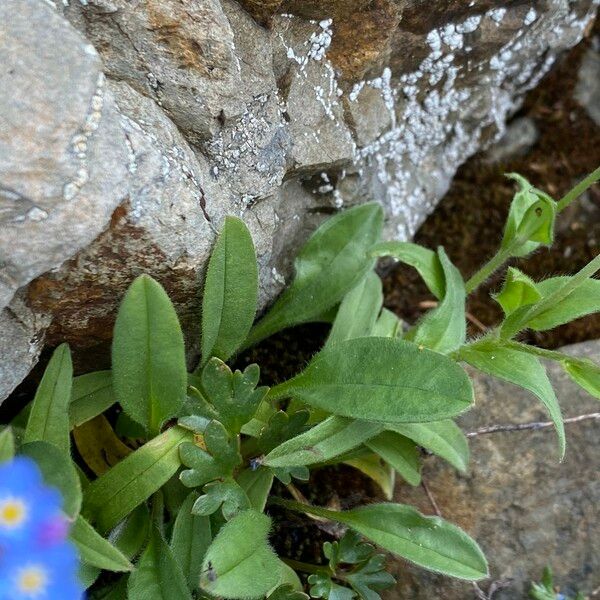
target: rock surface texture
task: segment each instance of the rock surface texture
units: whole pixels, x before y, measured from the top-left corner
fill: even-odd
[[[444,1],[388,0],[90,0],[2,0],[0,8],[0,323],[8,323],[0,336],[0,400],[6,396],[36,362],[40,347],[69,341],[82,359],[88,349],[106,347],[118,302],[132,277],[147,271],[160,280],[175,299],[190,340],[194,340],[199,283],[214,236],[225,213],[242,215],[253,233],[260,257],[263,306],[279,291],[290,270],[290,255],[326,213],[370,199],[381,201],[388,214],[387,236],[408,239],[445,191],[455,171],[465,159],[503,131],[505,118],[519,106],[523,93],[537,83],[561,51],[580,41],[596,11],[597,0]]]
[[[551,428],[535,431],[509,432],[480,435],[469,440],[472,456],[468,472],[463,476],[433,457],[427,458],[423,471],[423,477],[443,516],[467,530],[482,546],[490,565],[490,579],[479,584],[486,593],[494,582],[503,582],[508,586],[492,596],[494,600],[526,600],[531,580],[538,580],[544,567],[551,564],[562,592],[574,598],[576,589],[588,594],[600,587],[600,525],[598,514],[600,449],[598,445],[600,420],[589,420],[567,426],[567,453],[564,461],[559,464],[556,436]],[[470,432],[491,425],[547,421],[548,417],[531,394],[512,385],[481,375],[475,375],[476,408],[459,420],[463,431]],[[478,598],[470,584],[429,573],[403,562],[396,562],[393,569],[399,585],[386,598],[409,600],[468,600]],[[569,380],[558,365],[551,364],[549,373],[566,418],[598,411],[598,402]],[[415,505],[426,514],[433,514],[432,506],[422,489],[400,486],[396,492],[396,501]],[[599,342],[587,342],[565,348],[564,352],[600,361],[600,346]]]

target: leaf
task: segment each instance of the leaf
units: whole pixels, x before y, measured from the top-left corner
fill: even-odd
[[[84,423],[101,414],[116,402],[112,385],[112,372],[107,370],[94,372],[76,377],[73,380],[71,396],[71,402],[69,406],[70,427],[72,429]]]
[[[506,316],[508,316],[518,308],[532,304],[538,301],[542,297],[534,281],[521,271],[513,267],[509,267],[507,271],[506,279],[501,292],[492,297],[500,304]]]
[[[278,500],[277,503],[289,508],[339,522],[345,524],[383,548],[429,570],[466,580],[477,580],[486,577],[488,573],[486,560],[478,545],[461,529],[438,517],[425,517],[412,507],[406,505],[386,503],[373,504],[346,511],[335,511],[294,502]]]
[[[248,335],[256,313],[258,293],[258,272],[256,255],[251,235],[243,221],[235,217],[227,216],[212,253],[208,265],[202,305],[202,332],[201,347],[203,365],[213,356],[226,361],[236,352]]]
[[[331,576],[326,572],[312,574],[307,578],[310,585],[310,594],[312,598],[322,598],[328,600],[353,600],[357,595],[351,590],[332,581]]]
[[[353,572],[347,576],[347,580],[355,591],[359,594],[359,598],[366,600],[381,600],[381,596],[377,592],[387,589],[394,585],[395,581],[394,577],[385,571],[385,557],[382,555],[375,555]]]
[[[273,592],[268,595],[267,600],[309,600],[309,596],[301,591],[295,590],[293,586],[289,584],[283,584],[285,585],[278,586]]]
[[[383,297],[381,279],[371,270],[344,298],[341,303],[331,329],[326,345],[345,340],[370,335],[382,307]]]
[[[414,486],[419,485],[421,480],[420,469],[421,468],[418,450],[414,442],[403,436],[391,431],[385,431],[365,443],[366,446],[380,456],[393,467],[409,484]]]
[[[214,481],[204,486],[204,494],[197,499],[192,509],[194,515],[209,516],[221,509],[223,516],[226,520],[230,520],[240,512],[251,508],[250,500],[242,488],[233,479],[222,481]]]
[[[552,198],[543,192],[535,188],[523,177],[515,173],[511,173],[507,176],[517,181],[519,188],[514,197],[510,207],[501,244],[501,249],[511,248],[510,256],[525,256],[533,251],[541,245],[551,245],[554,237],[554,226],[556,214],[556,204]]]
[[[219,420],[231,434],[237,435],[244,424],[251,420],[268,391],[267,387],[256,387],[259,381],[260,373],[259,367],[255,364],[251,364],[242,372],[236,370],[233,374],[227,365],[217,358],[212,358],[203,369],[201,376],[202,388],[208,401],[213,405],[216,410]]]
[[[191,433],[174,426],[141,447],[89,485],[84,494],[84,516],[94,521],[101,532],[105,532],[113,527],[123,518],[160,488],[173,476],[180,466],[179,453],[179,445],[191,439]]]
[[[15,441],[13,432],[11,426],[5,426],[0,432],[0,463],[10,461],[14,457],[15,451]]]
[[[269,311],[252,329],[244,345],[248,347],[282,329],[315,319],[339,302],[365,275],[374,266],[374,260],[366,254],[380,236],[383,222],[383,211],[378,203],[367,203],[342,212],[324,222],[310,238],[301,250],[295,261],[295,278]]]
[[[383,308],[371,331],[371,336],[378,337],[390,337],[394,338],[400,336],[402,332],[402,321],[391,311],[385,308]]]
[[[395,481],[395,470],[388,464],[382,461],[378,455],[374,454],[367,454],[367,455],[345,460],[344,463],[360,471],[374,481],[381,489],[386,499],[390,501],[393,497]]]
[[[443,298],[445,293],[445,280],[444,273],[437,254],[433,251],[422,246],[408,242],[390,241],[376,244],[370,251],[370,255],[376,257],[382,257],[389,256],[416,269],[432,294],[438,299]]]
[[[588,314],[600,311],[600,280],[594,279],[587,279],[563,299],[549,307],[527,323],[527,327],[537,331],[542,331],[550,329]],[[571,277],[557,277],[536,283],[542,298],[546,298],[555,292],[569,281]]]
[[[97,532],[83,517],[78,516],[70,530],[70,538],[76,545],[81,558],[87,564],[105,570],[116,572],[125,572],[133,570],[133,566],[125,555]]]
[[[142,548],[146,543],[150,529],[151,524],[149,512],[146,505],[142,504],[137,507],[111,531],[108,538],[127,558],[132,559],[138,555]]]
[[[154,434],[158,433],[163,422],[177,414],[186,397],[187,377],[183,336],[176,313],[168,296],[160,284],[147,275],[141,275],[130,286],[120,306],[114,329],[112,349],[113,385],[117,399],[129,416]]]
[[[237,476],[237,482],[249,498],[251,507],[258,512],[263,512],[266,505],[266,502],[273,483],[273,472],[269,469],[260,467],[257,469],[246,469]]]
[[[173,556],[171,550],[157,529],[153,527],[149,544],[141,557],[136,569],[129,577],[127,599],[132,600],[192,600],[183,572]]]
[[[112,467],[129,455],[133,451],[117,437],[105,416],[99,415],[85,422],[73,431],[73,437],[78,451],[81,457],[92,472],[99,476],[105,473]]]
[[[197,492],[191,492],[186,498],[177,515],[173,528],[171,543],[172,554],[180,566],[187,581],[189,588],[193,591],[198,589],[201,575],[203,558],[212,540],[211,523],[208,517],[193,515],[191,509],[198,496]]]
[[[543,366],[536,357],[526,353],[504,347],[498,341],[484,339],[480,341],[463,347],[460,352],[461,358],[479,370],[509,382],[530,391],[539,398],[546,408],[555,426],[558,436],[560,459],[564,457],[566,445],[564,427],[560,408],[554,391]]]
[[[600,399],[600,366],[590,361],[579,359],[575,361],[570,361],[567,359],[562,363],[565,370],[572,380],[594,397]]]
[[[34,398],[23,440],[25,443],[39,441],[44,441],[52,444],[67,454],[70,446],[68,409],[71,398],[72,374],[72,362],[68,344],[61,344],[54,352],[47,366]]]
[[[259,433],[258,446],[261,453],[266,454],[277,446],[290,439],[296,436],[305,430],[305,426],[309,418],[310,414],[308,410],[298,410],[298,411],[287,413],[283,411],[277,411],[270,417],[267,423],[263,425]]]
[[[265,515],[251,510],[239,514],[223,526],[213,541],[205,556],[201,580],[201,589],[215,596],[221,596],[225,598],[248,598],[255,599],[262,598],[278,583],[280,575],[279,560],[268,544],[267,538],[270,527],[270,519]]]
[[[27,456],[35,461],[40,469],[47,485],[57,488],[62,498],[62,509],[69,518],[75,519],[79,513],[82,501],[82,490],[78,475],[70,456],[57,447],[50,443],[42,441],[36,441],[23,444],[19,450],[20,454]]]
[[[416,423],[387,425],[386,428],[409,438],[430,452],[442,458],[462,472],[466,471],[469,459],[468,441],[462,431],[453,421],[449,419],[427,423]]]
[[[309,405],[338,415],[371,421],[390,423],[433,421],[456,415],[470,408],[473,401],[473,391],[471,383],[463,369],[449,358],[406,341],[388,338],[358,338],[333,345],[315,356],[304,371],[294,378],[271,389],[268,398],[274,400],[285,397],[295,398]]]
[[[285,442],[271,451],[263,460],[264,465],[274,467],[286,467],[307,465],[327,461],[348,451],[360,445],[367,440],[379,434],[384,426],[376,422],[359,421],[337,416],[331,416],[307,431]]]
[[[450,262],[444,250],[441,247],[438,251],[440,263],[443,269],[445,280],[445,293],[443,299],[437,307],[426,314],[416,327],[414,337],[415,342],[442,353],[448,353],[454,351],[464,343],[466,335],[465,301],[466,297],[465,286],[461,275],[457,268]]]

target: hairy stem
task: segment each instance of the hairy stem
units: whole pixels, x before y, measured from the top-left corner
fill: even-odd
[[[558,213],[563,210],[576,199],[592,185],[600,179],[600,167],[598,167],[578,184],[575,186],[558,201],[557,207]]]

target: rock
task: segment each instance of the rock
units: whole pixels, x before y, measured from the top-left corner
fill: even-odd
[[[575,91],[575,98],[586,110],[591,119],[600,127],[600,38],[596,37],[593,47],[589,48],[584,57],[578,73],[578,82]]]
[[[199,282],[214,236],[225,214],[242,215],[256,240],[261,276],[261,308],[277,294],[291,270],[291,255],[325,215],[338,208],[370,200],[380,201],[387,211],[386,236],[407,240],[446,190],[455,170],[466,158],[503,133],[505,121],[562,50],[578,42],[596,11],[592,0],[515,3],[444,1],[429,6],[396,0],[198,0],[190,4],[175,0],[4,1],[0,7],[0,54],[3,66],[0,94],[0,311],[17,293],[33,316],[35,347],[69,341],[80,369],[104,363],[117,303],[133,276],[146,271],[158,278],[173,295],[185,327],[192,356],[196,332]],[[16,363],[30,347],[0,346],[7,371],[25,373]],[[0,380],[0,399],[8,395],[19,377]]]
[[[534,120],[528,117],[522,117],[513,120],[507,126],[504,136],[497,142],[487,149],[484,155],[483,160],[490,163],[500,163],[525,154],[528,152],[538,139],[539,133]]]
[[[576,589],[588,594],[600,585],[600,524],[597,518],[597,504],[600,493],[598,474],[600,451],[597,443],[600,421],[589,420],[567,426],[567,453],[564,462],[559,462],[556,436],[552,428],[535,431],[497,433],[478,436],[470,440],[471,458],[468,473],[461,475],[433,456],[425,460],[423,476],[444,517],[462,527],[479,542],[490,563],[490,579],[479,583],[487,591],[492,582],[511,580],[509,586],[493,596],[494,600],[526,599],[531,580],[538,580],[544,567],[551,564],[562,592],[575,595]],[[514,386],[477,373],[475,377],[476,408],[460,419],[461,428],[466,432],[490,425],[547,421],[548,417],[534,396]],[[393,570],[399,584],[386,598],[464,600],[476,597],[470,584],[427,572],[401,561],[395,561]],[[558,365],[550,364],[549,373],[566,417],[598,411],[598,402],[570,381]],[[401,485],[397,488],[395,500],[414,505],[427,514],[433,513],[423,489]],[[564,352],[600,362],[600,342],[588,342],[564,348]]]

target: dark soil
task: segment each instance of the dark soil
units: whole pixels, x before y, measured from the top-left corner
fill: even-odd
[[[558,199],[580,179],[600,165],[600,129],[573,97],[580,62],[590,42],[583,41],[565,57],[527,98],[523,108],[515,117],[528,117],[534,120],[540,134],[537,143],[524,155],[496,164],[485,163],[483,155],[475,156],[459,170],[447,195],[417,233],[415,242],[431,248],[442,245],[466,278],[470,275],[487,259],[493,255],[501,238],[504,223],[515,188],[514,183],[502,176],[506,172],[517,172],[529,179],[532,184]],[[552,249],[542,249],[526,260],[516,260],[513,264],[535,279],[576,272],[597,255],[600,241],[600,186],[596,185],[583,200],[574,203],[560,216],[555,244]],[[413,270],[403,265],[397,265],[384,278],[386,306],[408,321],[413,322],[423,313],[422,302],[434,300]],[[524,336],[525,341],[548,348],[600,338],[600,313],[543,333],[531,333]],[[487,327],[495,325],[502,315],[498,306],[489,296],[489,292],[496,290],[501,286],[503,276],[499,273],[473,294],[468,303],[468,311]],[[596,24],[595,31],[600,31],[600,25]],[[471,334],[479,330],[473,326]]]

